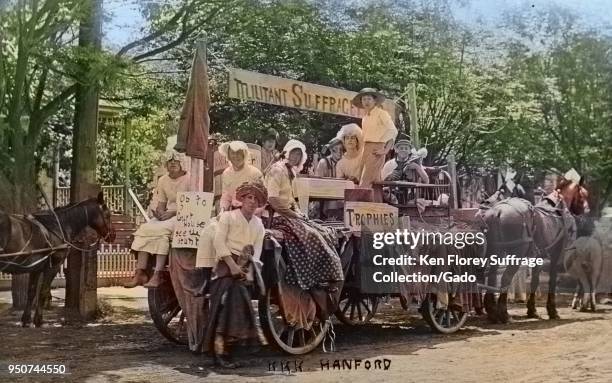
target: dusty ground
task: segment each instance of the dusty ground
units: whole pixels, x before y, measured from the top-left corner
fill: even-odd
[[[22,329],[16,325],[20,313],[9,312],[10,293],[0,293],[0,367],[0,381],[62,381],[85,382],[225,382],[234,381],[267,382],[301,381],[316,382],[509,382],[612,382],[612,307],[603,305],[598,313],[578,313],[566,308],[559,310],[563,320],[556,321],[524,319],[524,308],[512,308],[515,322],[508,325],[491,325],[478,318],[471,318],[465,330],[446,336],[431,334],[424,322],[413,315],[408,321],[405,311],[387,304],[373,325],[357,328],[336,325],[337,352],[325,354],[320,350],[297,359],[304,371],[290,374],[269,372],[269,363],[289,360],[285,355],[265,349],[253,355],[245,355],[240,358],[247,366],[234,371],[213,368],[209,359],[189,353],[183,347],[169,343],[157,333],[146,313],[145,290],[137,289],[130,291],[119,288],[100,288],[100,296],[108,315],[95,323],[84,326],[60,326],[57,313],[46,312],[47,327]],[[6,374],[6,363],[63,363],[71,373],[60,377],[29,376],[18,379]],[[336,359],[361,359],[363,364],[356,370],[321,370],[321,360],[332,362]],[[364,369],[365,360],[384,359],[392,361],[388,370]],[[63,290],[54,290],[54,297],[62,296]]]

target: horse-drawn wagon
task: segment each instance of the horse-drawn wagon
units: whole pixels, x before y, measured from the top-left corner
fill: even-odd
[[[369,322],[375,316],[380,301],[386,296],[400,297],[402,307],[407,310],[416,304],[420,313],[433,330],[442,333],[451,333],[460,329],[466,321],[474,296],[466,285],[444,284],[443,288],[436,288],[432,283],[414,284],[415,288],[398,287],[394,293],[371,293],[363,291],[361,282],[364,237],[354,232],[342,221],[320,222],[325,226],[334,228],[339,238],[339,247],[345,278],[335,317],[346,325],[357,325]],[[266,293],[258,297],[257,303],[260,323],[268,342],[289,354],[303,354],[312,351],[324,341],[332,324],[331,320],[317,319],[308,329],[298,328],[288,325],[282,304],[280,282],[284,277],[286,261],[282,236],[279,232],[267,230],[261,259],[263,263],[262,273]],[[412,229],[444,231],[463,222],[461,230],[477,230],[470,227],[470,223],[454,217],[445,197],[452,195],[451,179],[448,173],[441,169],[433,169],[433,184],[420,184],[408,182],[381,182],[374,185],[375,190],[390,187],[398,196],[397,203],[392,204],[402,216],[410,217]],[[185,317],[168,276],[160,286],[149,290],[149,308],[154,324],[165,337],[176,343],[187,343]],[[354,188],[353,183],[338,179],[298,178],[295,183],[298,202],[303,209],[311,202],[321,202],[344,199],[346,191]],[[458,252],[460,257],[477,256],[477,249],[469,246]],[[413,251],[444,252],[449,250],[444,246],[420,248]],[[427,270],[419,269],[424,274],[438,273],[440,269],[435,267]],[[424,199],[417,207],[416,198]],[[456,274],[461,270],[448,270]]]

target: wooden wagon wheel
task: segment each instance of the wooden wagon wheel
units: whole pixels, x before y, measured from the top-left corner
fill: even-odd
[[[436,308],[437,299],[435,294],[430,294],[429,297],[424,300],[420,312],[431,328],[438,333],[448,334],[456,332],[463,326],[467,319],[468,313],[460,309],[454,305],[447,305],[447,307],[440,308]]]
[[[361,325],[369,322],[376,313],[379,301],[379,297],[375,295],[362,294],[358,288],[354,287],[345,287],[342,292],[339,303],[338,309],[335,313],[336,317],[343,323],[350,326],[357,325]]]
[[[152,319],[155,326],[162,335],[169,340],[178,344],[188,344],[186,318],[185,314],[181,308],[172,286],[170,278],[166,276],[162,279],[162,283],[156,288],[152,288],[148,289],[148,299],[149,311]]]
[[[299,355],[308,353],[317,348],[324,339],[330,323],[315,323],[310,330],[301,329],[297,329],[286,322],[285,316],[279,303],[277,288],[267,288],[265,296],[260,298],[258,306],[260,320],[265,336],[269,342],[288,354]]]

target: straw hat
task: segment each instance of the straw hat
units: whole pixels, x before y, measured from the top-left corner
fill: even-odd
[[[252,194],[256,197],[258,201],[260,206],[262,206],[266,204],[268,197],[267,191],[265,187],[260,183],[251,183],[245,182],[236,189],[236,200],[242,202],[247,195]]]
[[[378,104],[379,105],[383,103],[385,99],[384,95],[373,88],[364,88],[353,98],[352,103],[353,105],[359,108],[363,108],[363,106],[361,100],[364,95],[369,95],[373,97],[377,105]]]

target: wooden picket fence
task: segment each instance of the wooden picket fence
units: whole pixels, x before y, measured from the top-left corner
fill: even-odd
[[[98,261],[98,268],[97,275],[98,279],[103,278],[128,278],[132,276],[136,265],[136,259],[130,254],[129,250],[118,245],[101,244],[97,255]],[[64,269],[68,266],[65,261],[55,279],[65,279]],[[9,274],[0,273],[0,281],[11,281],[11,275]]]

